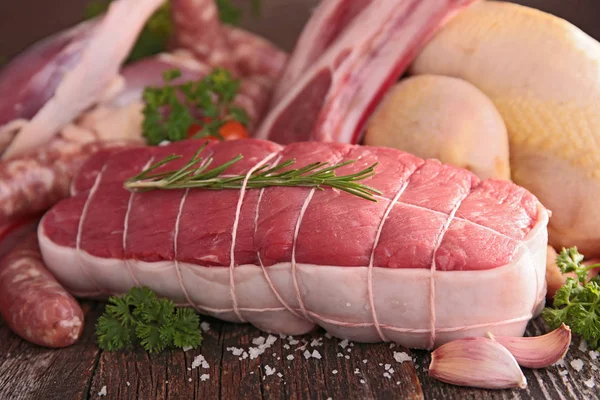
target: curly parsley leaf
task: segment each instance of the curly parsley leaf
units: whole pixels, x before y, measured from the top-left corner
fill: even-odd
[[[147,87],[143,92],[144,107],[143,111],[144,119],[142,125],[143,134],[149,145],[157,145],[166,140],[171,142],[183,140],[192,136],[196,138],[212,136],[222,139],[219,130],[226,123],[236,121],[246,127],[249,120],[247,113],[241,108],[231,105],[239,92],[240,81],[233,78],[229,71],[221,68],[216,68],[207,76],[197,81],[192,81],[177,85],[172,82],[181,77],[180,70],[168,70],[164,74],[165,85],[160,87]],[[195,125],[201,127],[198,133],[189,131]]]
[[[199,324],[200,320],[195,311],[189,308],[176,308],[172,300],[158,298],[154,292],[147,287],[141,288],[132,288],[128,293],[121,296],[111,296],[104,313],[98,320],[96,327],[99,347],[109,351],[117,351],[139,344],[148,352],[159,352],[168,347],[183,347],[190,346],[194,348],[200,345],[202,339]]]
[[[557,328],[562,323],[570,326],[574,333],[579,334],[592,348],[598,348],[600,344],[600,281],[598,277],[589,280],[589,270],[600,267],[598,264],[587,266],[583,265],[584,256],[579,253],[576,247],[562,250],[555,261],[562,273],[574,273],[577,278],[568,277],[565,284],[554,295],[553,308],[546,307],[542,315],[552,329]]]

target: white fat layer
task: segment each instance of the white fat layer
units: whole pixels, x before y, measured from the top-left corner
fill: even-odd
[[[546,286],[544,280],[547,238],[547,212],[540,208],[540,218],[511,263],[494,269],[479,271],[449,271],[403,268],[396,269],[372,267],[373,303],[376,308],[380,328],[388,340],[413,348],[427,348],[431,337],[430,278],[435,282],[435,346],[466,336],[483,336],[488,330],[496,335],[521,336],[530,318],[539,313],[544,303]],[[374,323],[366,288],[369,266],[358,267],[327,266],[295,262],[295,272],[304,307],[311,321],[297,316],[303,314],[296,294],[291,261],[266,267],[271,284],[283,301],[296,311],[296,316],[283,306],[268,282],[260,265],[238,265],[233,270],[237,307],[246,320],[262,330],[290,335],[302,334],[314,329],[314,322],[335,336],[361,342],[377,342],[381,340]],[[45,235],[42,222],[38,234],[44,261],[56,278],[78,296],[92,297],[98,294],[90,285],[87,273],[106,293],[119,294],[128,291],[132,283],[124,260],[98,258],[80,249],[80,255],[87,267],[86,275],[79,269],[76,249],[55,244]],[[193,305],[199,312],[238,323],[230,293],[230,269],[179,262],[182,281]],[[129,264],[141,284],[148,286],[160,295],[175,299],[180,304],[187,304],[173,261],[147,262],[129,259]]]

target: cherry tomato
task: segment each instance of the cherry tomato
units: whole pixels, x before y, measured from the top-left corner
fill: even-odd
[[[248,132],[244,126],[244,125],[237,121],[231,121],[226,123],[220,128],[219,132],[225,140],[234,140],[239,139],[248,138],[249,136]]]
[[[231,121],[224,124],[219,130],[220,135],[226,140],[234,140],[239,139],[248,138],[249,136],[247,129],[239,122],[235,121]],[[192,124],[188,130],[187,137],[190,138],[197,134],[203,128],[197,124]],[[210,135],[203,137],[203,139],[214,140],[221,140],[215,136]],[[204,123],[210,122],[210,118],[206,117],[204,119]]]

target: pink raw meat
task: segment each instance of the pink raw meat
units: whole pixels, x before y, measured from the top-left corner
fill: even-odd
[[[358,143],[364,123],[388,88],[402,75],[419,50],[440,25],[462,8],[470,4],[475,0],[374,0],[353,18],[344,18],[342,13],[334,14],[339,18],[332,22],[333,32],[340,32],[323,53],[323,42],[316,41],[317,51],[313,52],[304,48],[314,43],[300,42],[294,53],[302,56],[291,55],[293,62],[289,63],[290,72],[286,71],[280,88],[276,89],[275,106],[269,111],[255,137],[272,140],[282,144],[307,140],[331,142]],[[317,21],[307,24],[320,32],[325,32],[324,38],[332,39],[325,26],[332,18],[319,13],[330,13],[334,7],[327,1],[312,18]],[[315,61],[305,65],[297,59],[306,56]],[[349,26],[334,28],[345,23]],[[303,37],[312,35],[304,32]]]
[[[268,332],[302,334],[319,324],[334,335],[360,341],[392,340],[411,347],[431,348],[455,338],[492,332],[504,335],[522,335],[528,320],[541,311],[546,288],[544,279],[548,213],[531,193],[507,181],[481,181],[470,172],[391,149],[333,143],[298,143],[282,146],[269,141],[252,139],[226,142],[210,142],[201,155],[214,158],[214,166],[242,153],[244,158],[226,173],[249,174],[261,166],[296,158],[296,168],[314,161],[338,162],[357,160],[339,170],[339,174],[354,173],[378,161],[375,175],[363,182],[383,192],[374,203],[331,188],[278,187],[244,190],[169,190],[132,193],[123,188],[124,180],[171,153],[184,155],[179,166],[190,158],[202,142],[181,141],[164,147],[146,147],[99,154],[86,163],[73,183],[71,198],[61,201],[45,215],[38,230],[45,263],[62,284],[81,297],[100,297],[125,292],[133,286],[145,285],[179,303],[194,306],[198,311],[230,321],[249,322]]]

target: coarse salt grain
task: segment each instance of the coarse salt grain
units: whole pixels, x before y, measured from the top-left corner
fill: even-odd
[[[286,357],[288,361],[289,360],[294,360],[294,356],[291,354]]]
[[[200,380],[203,381],[205,381],[209,379],[210,377],[210,375],[208,374],[203,374],[200,376]]]
[[[194,369],[200,366],[202,366],[202,368],[207,369],[209,368],[209,364],[208,363],[205,359],[203,355],[199,354],[201,355],[196,356],[192,362],[191,368]]]
[[[320,353],[316,350],[314,350],[312,354],[312,357],[317,359],[321,359],[322,358]]]
[[[263,336],[259,336],[259,337],[253,339],[252,342],[255,345],[261,345],[265,343],[265,338]]]
[[[194,348],[191,346],[185,346],[181,349],[185,352],[189,351],[190,350]]]
[[[188,378],[188,381],[191,382],[192,382],[192,378]]]
[[[201,322],[200,325],[201,330],[204,332],[206,332],[210,330],[210,324],[207,322]]]
[[[307,350],[305,350],[303,354],[305,358],[305,359],[309,359],[311,357],[311,353]]]
[[[334,375],[338,373],[338,371],[334,369],[333,371],[332,369],[332,374],[334,374]]]
[[[388,372],[391,374],[395,373],[394,372],[394,369],[392,368],[390,368]]]
[[[277,372],[277,376],[280,378],[283,378],[283,374],[279,372],[278,374]]]
[[[354,373],[355,374],[360,374],[360,372],[359,368],[355,368]]]
[[[107,394],[107,387],[105,384],[98,393],[98,396],[106,396]]]
[[[332,337],[332,335],[328,332],[326,332],[325,335],[326,338],[331,339]]]
[[[284,349],[288,350],[286,349],[290,349],[290,346],[288,344],[285,344],[283,345]]]
[[[368,361],[367,359],[363,359],[362,361],[365,365]]]
[[[391,364],[385,364],[384,368],[386,371],[390,369],[391,368]]]
[[[389,379],[391,379],[391,375],[387,372],[386,372],[382,375],[385,377]]]
[[[597,360],[599,358],[600,354],[600,352],[598,351],[592,351],[594,350],[588,352],[589,355],[592,360]]]
[[[575,359],[571,361],[570,364],[573,368],[574,369],[579,372],[580,371],[582,370],[583,366],[584,365],[582,360],[578,359]]]
[[[350,356],[349,355],[345,355],[345,359],[350,359]]]
[[[344,354],[340,352],[338,352],[337,355],[338,358],[340,358],[344,357]]]
[[[323,345],[322,340],[324,339],[320,338],[316,338],[311,340],[310,346],[313,347],[321,346]]]
[[[349,341],[347,340],[349,339],[343,339],[339,344],[342,348],[346,348],[346,346],[348,346]]]
[[[580,351],[585,352],[589,349],[588,348],[587,344],[585,340],[581,340],[581,341],[578,348]]]
[[[405,362],[406,361],[412,361],[412,358],[407,353],[403,352],[394,352],[394,358],[396,362],[401,363]]]
[[[267,365],[263,368],[265,368],[265,372],[266,376],[269,376],[274,374],[276,370],[275,368],[272,368],[268,365]]]
[[[595,382],[593,377],[589,379],[585,381],[584,380],[584,384],[589,388],[593,388],[595,386]]]
[[[288,341],[290,345],[295,345],[299,343],[299,340],[293,339],[289,340],[289,339],[288,337]]]
[[[270,346],[276,342],[277,338],[276,336],[270,335],[269,335],[266,340],[266,346]]]
[[[360,382],[361,384],[365,384],[365,380],[363,379],[361,379]]]

